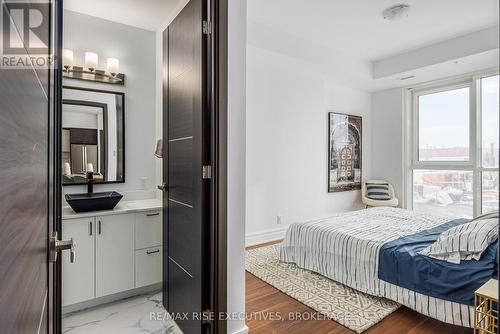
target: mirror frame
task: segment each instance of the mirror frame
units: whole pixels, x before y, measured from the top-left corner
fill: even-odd
[[[94,185],[109,184],[117,184],[126,182],[126,144],[125,140],[126,138],[125,134],[126,130],[125,95],[124,92],[113,91],[82,87],[66,85],[63,85],[63,92],[65,88],[66,89],[85,91],[118,95],[122,96],[122,104],[123,122],[122,120],[123,127],[122,132],[123,154],[123,176],[122,180],[116,181],[112,181],[94,182]],[[87,101],[71,99],[66,99],[62,98],[62,105],[64,105],[66,101],[73,105],[77,104],[82,105],[91,105],[95,103],[94,101]],[[87,183],[63,183],[61,173],[61,186],[85,186]],[[63,117],[63,113],[61,108],[61,117]],[[60,130],[62,136],[62,126]]]

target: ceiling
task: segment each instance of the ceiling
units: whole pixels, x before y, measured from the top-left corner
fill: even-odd
[[[374,61],[392,55],[438,42],[498,24],[498,0],[406,0],[402,2],[411,6],[408,18],[391,22],[383,19],[381,12],[391,6],[399,4],[398,0],[248,0],[248,17],[253,21],[295,35],[300,38],[309,40],[326,47],[338,49],[360,59]]]
[[[160,28],[162,24],[171,14],[180,0],[64,0],[64,8],[73,11],[97,17],[116,22],[148,30],[155,31]]]
[[[498,25],[498,0],[402,0],[320,0],[247,0],[248,22],[248,44],[284,54],[314,63],[318,70],[352,87],[372,91],[404,84],[392,76],[375,80],[372,74],[373,63],[403,53],[425,47],[489,27]],[[149,30],[156,31],[186,0],[65,0],[65,9]],[[458,71],[470,72],[490,66],[498,66],[498,48],[496,52],[480,55],[479,59],[470,58],[446,64],[441,68],[434,66],[407,73],[400,73],[399,77],[415,74],[415,78],[403,83],[410,84],[436,79],[438,74],[442,77],[449,76]],[[381,13],[384,9],[402,3],[411,6],[408,18],[393,22],[384,20]]]
[[[498,49],[462,59],[461,57],[436,65],[419,68],[407,73],[402,72],[397,75],[374,79],[373,72],[374,62],[389,59],[393,56],[408,53],[419,54],[419,51],[450,39],[498,25],[498,0],[405,0],[401,1],[393,0],[248,0],[248,44],[303,60],[314,65],[315,70],[350,87],[371,91],[401,86],[405,86],[475,71],[498,65]],[[398,21],[383,20],[382,11],[387,8],[402,3],[410,5],[410,12],[408,17]],[[397,79],[410,75],[415,77],[404,82]]]

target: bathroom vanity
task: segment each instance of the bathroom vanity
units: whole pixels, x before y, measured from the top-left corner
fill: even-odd
[[[161,290],[162,274],[162,246],[161,201],[157,199],[129,200],[123,199],[123,195],[116,191],[99,192],[101,184],[123,184],[116,190],[123,191],[138,192],[125,183],[125,94],[120,92],[64,85],[63,90],[63,107],[62,114],[63,132],[62,155],[63,159],[62,184],[66,188],[64,192],[65,204],[72,206],[63,207],[61,240],[74,244],[75,262],[71,262],[69,253],[63,254],[62,271],[62,295],[63,313],[68,313],[144,293]],[[87,185],[87,193],[76,193],[70,187]],[[155,159],[151,153],[151,160]],[[135,194],[132,198],[139,198]]]
[[[160,289],[162,280],[161,273],[162,245],[161,200],[152,199],[151,200],[123,201],[112,210],[80,213],[76,213],[69,207],[63,207],[62,239],[68,239],[73,238],[76,245],[76,258],[74,263],[70,263],[69,253],[63,254],[63,312],[67,313],[135,295]]]

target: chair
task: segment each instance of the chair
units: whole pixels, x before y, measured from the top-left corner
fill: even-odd
[[[384,180],[368,180],[363,182],[362,189],[362,201],[367,207],[378,207],[382,206],[391,207],[398,207],[399,202],[395,194],[393,186],[388,182]],[[389,193],[390,199],[386,200],[380,200],[369,198],[367,196],[367,183],[372,184],[389,184]]]

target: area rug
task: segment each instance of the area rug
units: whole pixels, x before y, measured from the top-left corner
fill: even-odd
[[[346,286],[313,272],[299,268],[294,264],[279,262],[279,243],[271,246],[258,248],[246,251],[246,270],[257,277],[293,298],[306,305],[323,315],[360,334],[379,322],[399,308],[399,304],[381,297],[376,297],[359,292]]]

